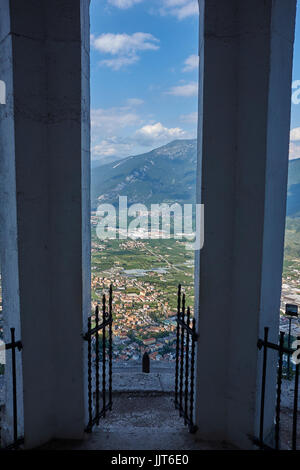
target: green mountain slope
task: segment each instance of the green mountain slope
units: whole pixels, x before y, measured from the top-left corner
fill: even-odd
[[[108,202],[117,204],[119,195],[128,197],[128,203],[141,203],[145,204],[167,202],[191,203],[195,201],[196,175],[196,161],[197,147],[196,140],[177,140],[152,151],[141,155],[128,157],[119,161],[92,168],[92,208],[95,209],[100,202]],[[289,162],[287,210],[287,217],[300,218],[300,159],[296,159]]]
[[[288,185],[287,202],[287,217],[300,217],[300,159],[290,160],[289,165]]]
[[[177,140],[150,152],[141,155],[128,157],[123,160],[97,167],[92,170],[92,191],[91,195],[92,207],[96,208],[99,202],[117,203],[119,195],[128,197],[128,203],[142,203],[146,204],[176,201],[182,203],[187,203],[195,201],[196,173],[196,140]]]

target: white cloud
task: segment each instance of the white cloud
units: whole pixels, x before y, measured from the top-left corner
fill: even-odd
[[[93,137],[96,135],[102,135],[102,137],[109,134],[113,135],[120,129],[137,125],[142,122],[137,113],[129,107],[125,107],[120,107],[104,109],[103,108],[93,109],[91,112],[91,124]]]
[[[159,12],[163,16],[167,15],[171,15],[175,17],[180,20],[184,19],[188,17],[195,16],[199,15],[199,11],[198,0],[158,0],[154,1],[152,0],[152,5],[151,12]],[[143,0],[108,0],[109,4],[122,9],[127,9],[143,1],[148,7],[149,1],[147,2]]]
[[[163,15],[170,14],[176,17],[180,20],[184,19],[188,17],[198,15],[199,11],[198,0],[163,0],[163,5],[160,9],[160,13]]]
[[[134,145],[131,138],[126,137],[126,134],[133,135],[137,127],[142,125],[144,122],[134,108],[137,104],[138,99],[130,99],[134,101],[129,105],[104,109],[105,108],[91,109],[92,158],[95,159],[105,161],[107,157],[116,157],[116,158],[128,156],[132,151]]]
[[[290,132],[290,138],[289,155],[289,159],[293,159],[300,158],[300,127],[299,127],[292,129]]]
[[[91,45],[98,51],[104,54],[109,54],[114,57],[103,60],[99,63],[115,70],[119,70],[122,67],[134,64],[140,59],[138,52],[149,50],[159,50],[159,40],[151,34],[142,32],[138,32],[131,35],[125,34],[127,33],[119,34],[106,33],[97,37],[91,34]]]
[[[104,139],[92,147],[92,152],[93,158],[98,159],[101,157],[106,157],[117,156],[115,157],[123,156],[127,156],[130,154],[132,147],[132,143],[128,142],[125,142],[121,139],[115,136],[107,139]]]
[[[132,106],[133,107],[142,105],[145,102],[141,99],[135,98],[130,98],[126,101],[128,105],[128,106]]]
[[[182,68],[183,72],[189,72],[194,70],[198,68],[199,62],[199,56],[197,55],[190,55],[185,61],[184,63],[185,65],[183,69]]]
[[[289,160],[296,159],[300,158],[300,145],[293,142],[290,142],[289,153]]]
[[[179,127],[175,128],[169,128],[165,127],[159,122],[146,125],[133,132],[128,136],[113,135],[109,136],[104,136],[97,139],[93,139],[94,143],[92,147],[92,159],[105,161],[110,157],[122,158],[134,154],[144,153],[145,149],[150,150],[159,146],[167,143],[175,139],[186,138],[190,138],[190,135]]]
[[[190,123],[197,123],[198,119],[198,114],[197,112],[193,112],[193,113],[181,115],[180,117],[181,121],[187,122]]]
[[[146,125],[136,131],[135,135],[136,141],[142,145],[149,146],[157,146],[170,141],[174,139],[183,138],[186,136],[186,132],[180,128],[167,128],[163,126],[160,122],[150,125]]]
[[[300,127],[299,127],[292,129],[290,132],[290,140],[293,141],[300,141]]]
[[[108,3],[112,5],[121,9],[126,9],[131,7],[136,4],[137,4],[144,0],[108,0]]]
[[[125,34],[118,34],[106,33],[96,37],[92,35],[91,40],[93,47],[99,51],[104,53],[108,53],[113,55],[126,54],[130,54],[135,53],[142,50],[155,50],[159,49],[158,44],[159,40],[149,33],[138,32],[131,35]]]
[[[129,57],[119,57],[111,59],[107,59],[100,61],[100,65],[102,65],[111,68],[111,69],[116,71],[121,69],[122,67],[131,65],[139,61],[139,57],[136,55]]]
[[[92,109],[91,114],[92,152],[92,158],[103,162],[112,161],[116,156],[116,160],[131,155],[136,155],[152,149],[176,139],[195,137],[188,132],[178,127],[169,128],[164,126],[161,122],[151,121],[148,114],[147,126],[145,121],[140,113],[138,113],[138,106],[144,102],[140,99],[135,97],[126,99],[126,105],[119,107]]]
[[[199,95],[198,94],[198,83],[196,82],[192,82],[188,84],[175,86],[170,89],[167,93],[168,94],[176,96],[190,97]]]

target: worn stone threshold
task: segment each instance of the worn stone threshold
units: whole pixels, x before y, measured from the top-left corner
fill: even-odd
[[[169,373],[150,373],[134,372],[132,373],[128,372],[124,373],[116,372],[113,375],[113,391],[116,393],[132,392],[139,393],[174,394],[174,375]]]
[[[113,410],[107,413],[106,417],[100,420],[99,426],[94,427],[93,432],[86,435],[82,441],[54,441],[40,449],[42,450],[158,450],[177,450],[181,451],[188,450],[207,450],[230,449],[230,447],[222,443],[213,443],[198,441],[197,436],[189,433],[187,428],[175,409],[173,396],[169,393],[148,393],[142,390],[138,390],[130,392],[119,392],[113,394]]]
[[[179,450],[207,450],[228,449],[229,447],[221,443],[209,443],[199,441],[196,435],[190,434],[174,405],[174,372],[168,367],[160,369],[160,372],[152,372],[148,374],[140,372],[135,368],[128,367],[124,369],[114,370],[113,377],[113,408],[106,416],[100,420],[99,426],[95,426],[92,433],[86,435],[82,441],[54,441],[40,449],[53,450]]]

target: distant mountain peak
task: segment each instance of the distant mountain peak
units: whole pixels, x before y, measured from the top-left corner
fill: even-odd
[[[92,205],[94,209],[101,202],[117,203],[119,195],[127,195],[129,203],[137,202],[147,204],[171,201],[175,200],[180,203],[194,202],[195,196],[196,171],[197,139],[179,139],[140,155],[130,156],[120,160],[97,167],[92,170]]]
[[[179,139],[140,155],[131,156],[92,169],[92,208],[96,208],[100,202],[108,202],[116,204],[120,195],[127,196],[129,203],[141,203],[146,204],[168,202],[191,203],[195,202],[197,155],[197,139]],[[289,161],[288,197],[287,202],[287,215],[293,217],[300,217],[300,158]]]

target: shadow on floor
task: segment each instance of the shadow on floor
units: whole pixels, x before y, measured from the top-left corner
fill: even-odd
[[[94,428],[93,433],[87,435],[83,441],[55,441],[42,448],[46,450],[205,450],[228,449],[225,445],[219,445],[197,441],[195,436],[190,434],[175,409],[173,397],[170,393],[161,394],[137,392],[123,392],[114,394],[113,403],[113,410],[107,414],[106,418],[101,420],[99,426]]]

